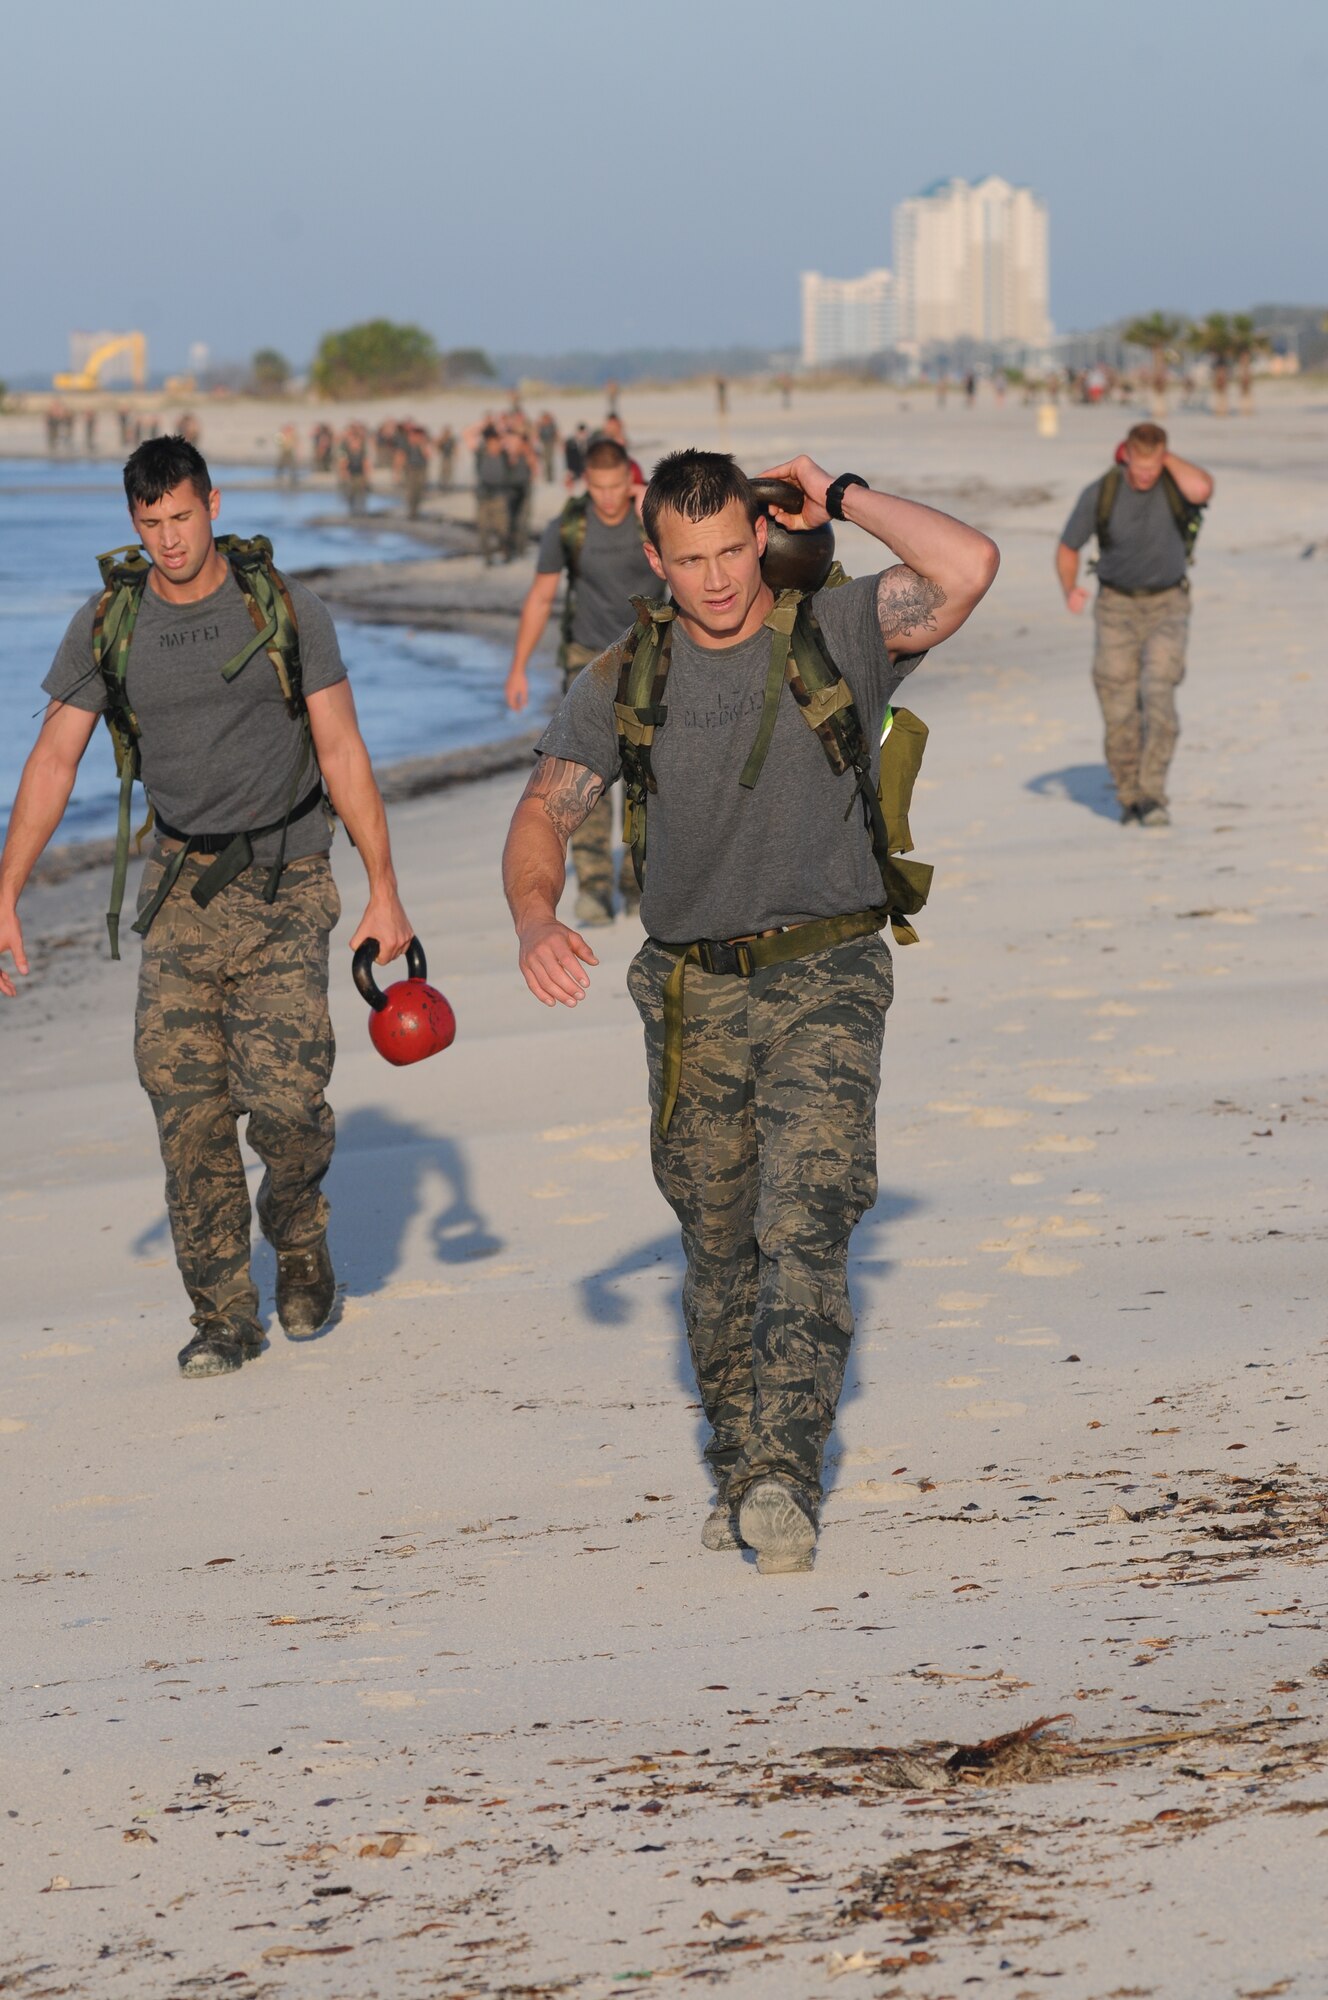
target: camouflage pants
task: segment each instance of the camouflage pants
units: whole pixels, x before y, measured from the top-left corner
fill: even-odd
[[[611,905],[613,896],[614,792],[609,790],[603,794],[582,824],[571,836],[570,851],[579,889]],[[582,669],[598,656],[592,649],[568,643],[565,649],[563,690],[565,694]],[[640,898],[630,851],[624,839],[618,870],[619,889],[624,898],[634,904]],[[620,787],[616,787],[619,803],[618,823],[621,831],[625,798]]]
[[[487,566],[497,554],[506,558],[510,553],[511,516],[506,492],[480,491],[476,503],[476,523],[481,553]]]
[[[403,477],[403,490],[406,509],[409,518],[413,520],[418,517],[426,489],[426,470],[422,467],[407,467]]]
[[[1131,597],[1103,586],[1094,604],[1095,640],[1093,679],[1105,724],[1105,758],[1122,807],[1131,807],[1145,800],[1167,804],[1167,776],[1180,731],[1174,693],[1184,676],[1190,605],[1189,592],[1179,587],[1150,596]]]
[[[325,855],[288,863],[274,904],[261,900],[267,869],[253,865],[201,910],[188,893],[208,861],[191,857],[143,942],[134,1049],[139,1076],[153,1106],[166,1173],[166,1198],[177,1261],[197,1317],[236,1321],[257,1316],[258,1297],[250,1272],[251,1208],[236,1123],[248,1115],[248,1140],[266,1168],[256,1201],[260,1227],[282,1249],[316,1245],[326,1229],[329,1207],[320,1187],[332,1157],[335,1120],[323,1096],[333,1065],[334,1043],[327,1003],[328,940],[341,906]],[[138,908],[143,909],[162,878],[160,848],[144,870]]]
[[[686,1261],[682,1306],[702,1404],[713,1434],[706,1452],[722,1497],[735,1501],[752,1481],[771,1474],[789,1480],[819,1505],[822,1456],[834,1420],[854,1328],[846,1277],[850,1232],[877,1197],[875,1118],[885,1017],[893,992],[891,956],[883,938],[846,943],[745,979],[687,969],[681,1086],[667,1138],[660,1140],[652,1119],[652,1160],[657,1184],[680,1221]],[[644,1022],[653,1114],[658,1108],[663,1041],[662,991],[675,959],[649,940],[629,969],[628,986]]]

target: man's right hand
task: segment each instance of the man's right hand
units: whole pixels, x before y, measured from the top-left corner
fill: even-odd
[[[1076,615],[1082,613],[1089,601],[1089,592],[1081,586],[1075,585],[1065,595],[1065,602],[1070,612]]]
[[[589,985],[589,976],[582,966],[596,966],[600,962],[580,934],[552,919],[542,919],[529,925],[519,933],[519,964],[530,991],[546,1006],[563,1005],[573,1007],[584,997]]]
[[[505,684],[505,699],[509,709],[516,712],[524,710],[528,701],[528,680],[525,668],[514,665],[509,671]]]
[[[11,954],[18,973],[26,977],[29,973],[29,966],[24,947],[21,928],[16,910],[11,909],[0,913],[0,959],[6,953]],[[13,999],[17,995],[17,990],[12,978],[0,963],[0,994]]]

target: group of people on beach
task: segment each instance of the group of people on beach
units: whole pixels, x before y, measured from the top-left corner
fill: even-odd
[[[715,1495],[700,1536],[706,1550],[752,1549],[762,1574],[811,1568],[819,1527],[822,1464],[854,1331],[846,1262],[853,1228],[876,1199],[876,1102],[893,967],[884,932],[907,944],[931,871],[909,861],[908,799],[925,730],[894,699],[903,682],[971,615],[996,578],[998,549],[978,528],[799,455],[765,472],[759,491],[726,452],[671,451],[646,478],[610,428],[580,446],[579,484],[544,531],[507,678],[508,703],[525,705],[530,661],[563,583],[562,694],[511,822],[501,869],[527,988],[546,1007],[580,1005],[598,959],[584,931],[615,918],[609,793],[621,778],[627,804],[618,892],[645,928],[627,980],[645,1032],[654,1178],[679,1221],[686,1258],[682,1310],[706,1419]],[[328,942],[341,908],[327,857],[339,816],[367,874],[367,902],[348,942],[386,964],[406,952],[413,930],[398,891],[385,815],[330,616],[313,592],[279,572],[267,542],[214,535],[221,500],[196,445],[176,435],[140,443],[123,470],[137,550],[102,557],[102,587],[76,612],[43,685],[49,702],[20,783],[0,864],[0,952],[27,974],[18,898],[62,816],[99,716],[112,723],[124,790],[109,930],[115,957],[128,848],[129,788],[141,777],[156,821],[132,927],[143,941],[135,1022],[136,1068],[156,1116],[175,1254],[193,1312],[178,1368],[190,1379],[236,1371],[264,1348],[237,1120],[264,1164],[257,1219],[277,1255],[276,1318],[293,1341],[319,1333],[336,1303],[324,1181],[333,1152]],[[1108,469],[1080,495],[1056,551],[1057,574],[1070,611],[1084,608],[1079,551],[1095,535],[1099,552],[1095,677],[1123,822],[1162,825],[1188,614],[1188,558],[1212,477],[1174,454],[1157,425],[1136,424]],[[513,545],[509,466],[537,473],[540,431],[506,413],[465,434],[505,511],[491,533]],[[777,570],[789,547],[820,548],[830,522],[851,521],[881,548],[882,567],[852,581],[835,568]],[[352,424],[336,447],[368,478],[369,434]],[[577,868],[576,928],[559,920],[569,845]]]

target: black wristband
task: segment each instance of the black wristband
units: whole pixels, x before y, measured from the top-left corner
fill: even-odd
[[[826,511],[832,520],[844,520],[843,501],[845,491],[852,486],[867,487],[868,482],[860,476],[850,473],[845,473],[836,478],[827,489],[825,503]]]

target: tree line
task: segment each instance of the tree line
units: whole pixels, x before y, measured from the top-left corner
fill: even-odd
[[[441,350],[431,335],[416,325],[379,318],[323,335],[309,371],[309,384],[319,396],[332,400],[412,393],[496,379],[496,370],[485,351],[476,347]],[[274,396],[285,394],[295,370],[277,349],[265,346],[254,354],[250,367],[250,390],[257,395]]]

